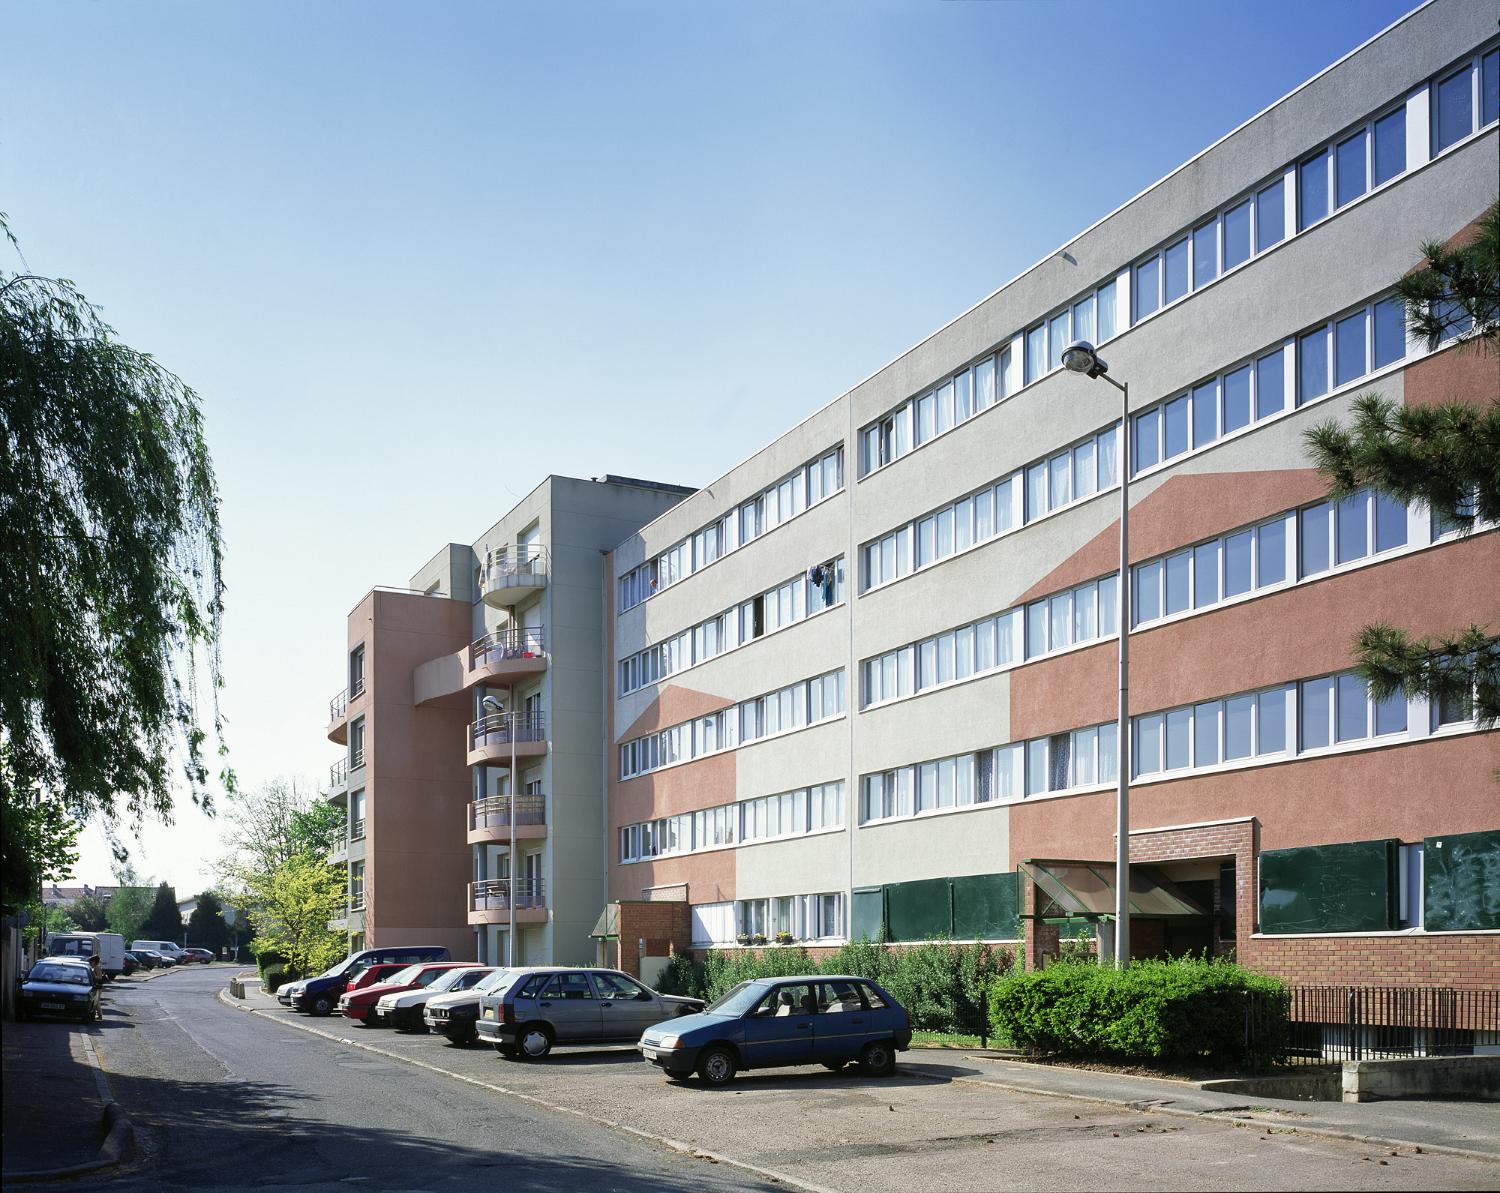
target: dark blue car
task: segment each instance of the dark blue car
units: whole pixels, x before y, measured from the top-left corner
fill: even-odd
[[[339,999],[356,976],[371,965],[382,963],[414,964],[420,962],[449,961],[449,950],[442,946],[400,946],[367,949],[351,955],[328,970],[314,977],[285,984],[277,991],[277,999],[283,1005],[318,1016],[327,1016],[338,1004]]]
[[[695,1071],[708,1086],[727,1086],[739,1070],[817,1064],[836,1071],[855,1061],[868,1076],[887,1076],[895,1070],[896,1052],[908,1049],[911,1037],[910,1016],[888,992],[871,980],[859,977],[814,975],[758,979],[739,984],[700,1013],[664,1022],[647,1029],[637,1045],[646,1060],[662,1068],[671,1079],[684,1079]]]

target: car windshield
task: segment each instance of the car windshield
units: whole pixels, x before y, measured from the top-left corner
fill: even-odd
[[[504,989],[513,981],[516,975],[512,971],[504,969],[499,969],[484,977],[473,989],[480,992],[490,992]]]
[[[438,992],[452,989],[462,976],[469,971],[462,969],[450,969],[442,972],[428,984],[428,989],[433,992]]]
[[[415,964],[387,975],[379,980],[377,984],[409,984],[415,981],[423,967],[419,964]]]
[[[68,984],[90,985],[90,973],[85,967],[47,964],[43,963],[34,966],[29,975],[28,981]]]
[[[744,1015],[763,997],[768,988],[764,983],[756,981],[747,981],[739,984],[708,1006],[703,1013],[731,1017]]]

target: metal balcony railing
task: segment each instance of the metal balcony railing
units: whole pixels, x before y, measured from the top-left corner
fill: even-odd
[[[330,787],[337,787],[346,782],[349,766],[347,756],[339,760],[330,766]]]
[[[361,674],[351,682],[348,692],[348,698],[352,699],[362,694],[365,688],[364,678]]]
[[[357,769],[365,764],[365,749],[363,744],[351,749],[348,763],[349,769]]]
[[[541,711],[516,713],[493,713],[469,724],[470,749],[478,749],[485,746],[510,744],[513,733],[515,742],[546,742],[545,716]]]
[[[356,841],[365,838],[366,828],[366,822],[364,818],[359,818],[350,822],[349,841]]]
[[[497,796],[474,801],[469,806],[469,831],[491,828],[509,828],[512,800],[510,796]],[[516,825],[545,825],[545,796],[538,794],[526,794],[515,797]]]
[[[508,587],[533,586],[539,582],[545,582],[548,571],[548,558],[545,549],[533,548],[526,550],[511,548],[507,550],[490,552],[487,557],[484,578],[486,591]]]
[[[342,689],[329,702],[329,723],[331,724],[347,716],[349,694],[347,689]]]
[[[514,905],[517,909],[545,907],[544,880],[540,878],[524,879],[514,880],[506,879],[478,881],[470,884],[470,910],[478,911],[509,910],[511,906],[512,886],[514,886]]]
[[[537,658],[546,656],[543,627],[511,627],[490,633],[470,644],[469,663],[470,669],[512,659]]]
[[[365,906],[365,896],[362,890],[351,894],[349,901],[349,910],[350,914],[364,910]]]

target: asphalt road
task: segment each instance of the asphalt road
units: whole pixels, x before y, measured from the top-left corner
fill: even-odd
[[[733,1168],[693,1159],[603,1127],[345,1048],[226,1007],[215,998],[226,982],[225,969],[182,971],[147,983],[112,987],[97,1044],[113,1096],[133,1114],[143,1155],[135,1164],[103,1181],[69,1183],[69,1189],[106,1187],[115,1193],[131,1190],[433,1190],[474,1187],[526,1190],[739,1190],[772,1188]]]
[[[908,1053],[894,1078],[876,1079],[812,1068],[748,1073],[728,1092],[668,1083],[630,1051],[562,1050],[542,1065],[504,1061],[486,1047],[455,1049],[430,1036],[363,1029],[338,1018],[311,1020],[256,998],[264,1013],[248,1014],[216,1001],[227,972],[187,970],[111,992],[96,1041],[115,1098],[132,1111],[141,1130],[144,1156],[135,1168],[108,1181],[109,1189],[354,1189],[437,1190],[478,1179],[486,1189],[712,1190],[777,1187],[754,1171],[687,1155],[599,1121],[603,1119],[708,1151],[807,1188],[867,1193],[1003,1189],[1500,1189],[1500,1162],[1384,1148],[1300,1132],[1297,1106],[1249,1121],[1023,1092],[977,1081],[978,1068],[935,1054]],[[1456,1122],[1481,1122],[1488,1136],[1488,1107],[1464,1107]]]

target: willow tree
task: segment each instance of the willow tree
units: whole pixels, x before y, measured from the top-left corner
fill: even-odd
[[[121,342],[72,281],[31,273],[2,215],[0,229],[15,250],[23,271],[0,271],[0,698],[0,796],[4,809],[4,904],[22,903],[59,856],[52,842],[62,819],[171,817],[175,792],[211,812],[210,749],[223,753],[218,646],[223,594],[219,500],[197,395],[152,357]],[[218,778],[232,788],[233,776],[225,765]]]
[[[1500,520],[1500,204],[1496,203],[1480,218],[1476,235],[1464,245],[1423,244],[1423,266],[1394,283],[1405,308],[1409,333],[1434,348],[1456,339],[1451,351],[1477,354],[1479,387],[1432,406],[1404,406],[1371,392],[1356,399],[1348,426],[1330,420],[1307,431],[1306,442],[1315,464],[1330,483],[1330,496],[1341,499],[1364,486],[1408,504],[1425,507],[1461,533]],[[1353,646],[1360,672],[1377,700],[1405,691],[1424,694],[1431,701],[1468,705],[1482,728],[1500,721],[1500,624],[1470,624],[1419,638],[1383,621],[1362,627]]]

